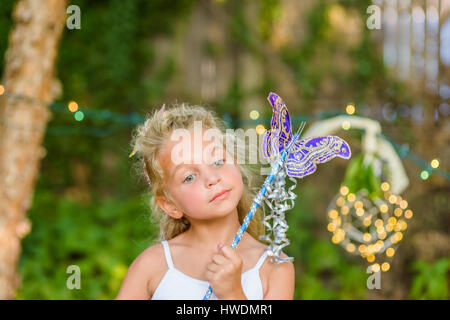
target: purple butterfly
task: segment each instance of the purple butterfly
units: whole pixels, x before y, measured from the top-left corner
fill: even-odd
[[[315,172],[317,168],[316,164],[328,162],[337,156],[346,159],[351,158],[351,153],[349,145],[342,139],[336,136],[324,136],[304,139],[300,139],[294,142],[286,159],[287,175],[302,178]],[[291,123],[288,111],[286,106],[282,99],[275,93],[270,93],[268,99],[272,106],[273,110],[273,114],[271,122],[271,129],[264,133],[262,144],[263,156],[270,161],[274,161],[284,148],[288,146],[292,139]]]

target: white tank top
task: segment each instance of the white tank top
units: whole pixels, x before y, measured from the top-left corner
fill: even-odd
[[[209,287],[209,282],[193,278],[180,271],[174,267],[168,243],[167,241],[160,242],[163,246],[168,269],[154,292],[151,300],[202,300]],[[264,262],[268,252],[265,250],[254,267],[241,274],[241,282],[244,293],[248,300],[263,300],[263,291],[261,279],[258,271]],[[219,300],[213,293],[210,300]]]

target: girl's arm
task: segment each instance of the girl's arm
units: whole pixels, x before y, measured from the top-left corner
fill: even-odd
[[[152,266],[152,261],[155,262],[155,256],[152,260],[152,252],[154,253],[155,250],[150,250],[153,248],[148,248],[143,252],[133,261],[128,270],[124,278],[120,289],[115,299],[116,300],[146,300],[150,299],[148,287]]]
[[[292,300],[294,296],[295,277],[295,273],[294,264],[291,262],[284,262],[277,265],[273,264],[269,272],[267,289],[266,293],[264,297],[265,300]],[[280,255],[283,257],[288,257],[283,253]]]

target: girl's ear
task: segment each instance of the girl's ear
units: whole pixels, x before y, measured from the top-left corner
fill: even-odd
[[[154,198],[156,202],[159,207],[170,216],[175,219],[181,219],[183,216],[183,212],[182,212],[170,201],[165,197],[163,196],[158,196]]]

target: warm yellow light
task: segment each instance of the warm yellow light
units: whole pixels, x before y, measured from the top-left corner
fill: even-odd
[[[349,195],[348,193],[347,200],[351,202],[355,201],[356,197],[354,193],[350,193]]]
[[[412,210],[408,209],[409,210],[406,210],[404,214],[405,218],[410,219],[413,215],[413,214]]]
[[[68,109],[72,112],[76,112],[78,109],[78,104],[74,101],[70,101],[68,105]]]
[[[380,266],[377,262],[377,264],[374,264],[372,267],[373,272],[377,272],[380,271]]]
[[[355,250],[355,245],[351,243],[346,246],[346,250],[349,252],[354,252]]]
[[[336,204],[341,207],[342,206],[344,205],[345,201],[346,200],[342,197],[340,197],[336,200]]]
[[[384,226],[379,226],[381,227],[377,227],[377,232],[378,234],[382,234],[386,231],[385,230]]]
[[[433,159],[431,162],[431,167],[434,168],[438,168],[439,166],[439,161],[437,159]]]
[[[371,217],[366,217],[368,218],[365,218],[363,222],[364,226],[368,227],[369,225],[370,227],[371,221]]]
[[[359,200],[355,202],[354,205],[355,209],[362,208],[363,208],[363,204],[361,200],[360,202]]]
[[[380,211],[383,213],[386,213],[388,210],[388,206],[386,204],[382,204],[380,207]]]
[[[386,262],[382,264],[381,268],[383,272],[385,272],[389,270],[390,268],[390,264]]]
[[[390,186],[388,182],[383,182],[381,185],[381,187],[382,191],[386,192],[387,191],[390,189]]]
[[[4,86],[2,85],[0,85],[0,95],[3,95],[5,91]]]
[[[398,217],[400,217],[402,214],[402,209],[397,207],[394,211],[394,215]]]
[[[357,211],[356,212],[357,216],[363,216],[365,211],[363,210],[365,209],[359,208],[355,210]]]
[[[337,235],[334,235],[332,238],[332,242],[336,244],[340,242],[341,241],[343,240]]]
[[[376,246],[376,251],[379,251],[383,248],[384,242],[380,240],[379,239],[376,243],[375,248]]]
[[[401,222],[400,220],[401,224],[401,230],[403,230],[403,231],[407,229],[407,223],[406,222],[402,220]]]
[[[384,223],[383,224],[383,220],[379,219],[378,218],[375,222],[375,226],[378,228],[382,227]]]
[[[342,195],[344,196],[347,195],[349,191],[348,187],[344,186],[343,185],[340,189],[341,196]]]
[[[396,243],[402,240],[403,236],[404,235],[400,232],[396,232],[392,237],[392,242],[395,243]]]
[[[249,115],[252,120],[255,120],[259,118],[259,112],[256,110],[252,110]]]
[[[386,230],[387,232],[391,232],[392,231],[394,226],[392,224],[388,224],[387,226],[386,224]]]
[[[345,130],[349,130],[351,126],[349,121],[343,121],[342,124],[342,129]]]
[[[351,115],[355,113],[355,106],[352,104],[348,104],[346,108],[346,110],[347,114]]]
[[[344,205],[343,207],[342,205],[341,212],[343,215],[347,215],[349,213],[349,209],[348,207]]]
[[[335,224],[331,223],[329,223],[327,227],[328,231],[332,232],[334,231],[336,227]]]
[[[384,240],[386,238],[386,234],[384,231],[382,234],[381,232],[378,236],[378,238]]]
[[[266,130],[264,126],[260,124],[256,126],[256,130],[257,134],[263,134],[265,131]]]
[[[371,239],[371,235],[369,233],[365,233],[363,236],[364,241],[369,242]]]
[[[367,248],[366,245],[362,244],[358,247],[359,252],[361,253],[365,252]]]
[[[386,255],[389,257],[391,257],[395,254],[395,250],[392,248],[388,248],[386,251]]]
[[[398,198],[394,195],[390,195],[389,198],[389,202],[393,204],[396,203],[397,199]]]
[[[343,229],[339,228],[337,228],[335,232],[335,236],[336,235],[342,240],[344,239],[345,235],[345,231]]]
[[[395,225],[397,223],[397,219],[394,217],[390,217],[388,220],[388,224]]]
[[[372,262],[375,260],[375,255],[372,254],[367,257],[367,261],[371,263]]]
[[[338,213],[337,210],[333,209],[334,210],[330,210],[329,213],[329,217],[332,219],[336,219],[338,217]]]
[[[406,209],[408,205],[407,201],[406,200],[402,200],[400,203],[400,207],[403,209]]]

